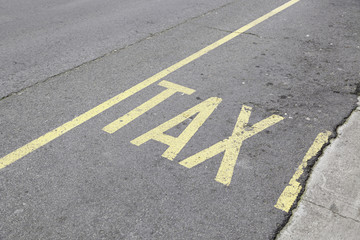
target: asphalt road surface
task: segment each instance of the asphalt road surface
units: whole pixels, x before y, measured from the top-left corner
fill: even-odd
[[[360,89],[360,2],[356,0],[335,1],[295,0],[290,1],[278,0],[235,1],[205,0],[146,0],[128,1],[64,0],[50,1],[0,0],[0,239],[274,239],[286,223],[302,192],[311,168],[330,138],[336,137],[336,130],[354,110]]]

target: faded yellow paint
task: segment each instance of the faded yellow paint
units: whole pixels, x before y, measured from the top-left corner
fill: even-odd
[[[195,92],[195,90],[186,87],[170,82],[163,80],[158,85],[168,88],[157,95],[121,117],[104,127],[103,130],[111,134],[115,132],[148,111],[167,99],[176,93],[181,92],[189,95]]]
[[[41,147],[66,133],[76,127],[101,113],[106,110],[154,83],[160,80],[178,69],[199,58],[205,54],[213,50],[262,22],[298,2],[300,0],[292,0],[277,8],[257,19],[244,26],[213,43],[184,59],[176,63],[154,75],[141,82],[127,90],[100,104],[92,109],[67,122],[51,131],[25,145],[10,153],[0,159],[0,169],[5,167]]]
[[[288,186],[284,190],[276,203],[275,207],[283,211],[288,212],[292,206],[299,194],[302,188],[298,180],[304,172],[304,170],[307,166],[309,160],[313,157],[317,155],[317,154],[328,141],[329,136],[331,135],[331,131],[327,131],[318,135],[312,145],[307,152],[300,165],[295,173],[291,179]]]
[[[223,152],[225,152],[219,169],[215,180],[225,185],[230,185],[233,174],[234,169],[240,150],[243,141],[253,136],[258,133],[284,119],[282,117],[277,115],[273,115],[257,123],[250,127],[248,126],[248,122],[250,117],[252,108],[244,105],[242,108],[234,128],[232,135],[228,138],[215,144],[208,148],[203,150],[192,156],[191,156],[180,162],[180,164],[188,168],[191,168]]]
[[[217,107],[222,100],[220,98],[212,97],[193,107],[164,123],[142,135],[131,141],[132,144],[139,146],[148,141],[152,139],[160,142],[169,146],[167,150],[161,155],[169,160],[173,160],[182,149],[208,118],[211,114]],[[195,118],[191,121],[184,131],[177,137],[174,137],[163,133],[183,122],[187,119],[196,114],[197,114]]]

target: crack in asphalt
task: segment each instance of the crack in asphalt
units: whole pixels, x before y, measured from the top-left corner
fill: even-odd
[[[218,10],[233,4],[237,1],[233,1],[216,8],[212,9],[204,13],[194,17],[187,19],[182,22],[168,28],[155,33],[151,33],[147,36],[123,47],[115,49],[111,51],[93,59],[82,63],[76,66],[46,78],[12,93],[0,98],[0,101],[12,96],[23,92],[26,90],[45,82],[49,81],[49,80],[77,69],[81,67],[123,50],[128,48],[159,35],[176,28],[182,25],[204,16]],[[309,160],[309,164],[304,170],[304,172],[301,183],[302,189],[292,207],[289,212],[285,215],[285,219],[278,226],[273,234],[269,239],[275,240],[280,232],[287,224],[289,222],[292,215],[292,211],[297,208],[298,204],[301,200],[308,180],[311,174],[314,165],[323,154],[326,147],[331,144],[331,140],[338,138],[338,129],[346,123],[348,119],[356,110],[358,106],[356,103],[354,107],[348,115],[344,117],[342,121],[337,125],[334,128],[327,144],[325,144],[316,156]],[[359,221],[355,219],[350,218],[337,213],[325,207],[304,199],[306,201],[313,204],[326,209],[342,217],[347,218],[359,223]],[[354,92],[349,94],[355,94],[360,96],[360,83],[356,83],[356,88]],[[225,32],[231,32],[231,31],[205,26],[205,27]],[[245,33],[243,34],[252,35],[261,38],[259,35],[252,33]],[[257,103],[251,103],[255,105]]]
[[[219,31],[228,33],[232,33],[233,31],[222,29],[214,27],[206,26],[205,27],[207,28]]]
[[[224,32],[228,33],[232,33],[233,31],[223,29],[214,27],[206,26],[205,26],[206,28],[213,29],[215,30]],[[249,35],[258,37],[259,38],[263,38],[257,34],[249,32],[244,32],[241,34],[245,35]]]
[[[97,57],[93,59],[82,63],[76,66],[56,74],[46,78],[28,86],[21,89],[17,91],[12,92],[0,98],[0,102],[1,101],[5,99],[14,95],[16,95],[26,90],[38,85],[42,83],[44,83],[56,77],[72,71],[77,69],[81,67],[106,57],[133,46],[137,44],[152,38],[156,36],[158,36],[168,31],[176,28],[187,23],[196,19],[198,19],[218,10],[219,10],[233,4],[238,1],[233,1],[220,6],[210,10],[197,16],[189,18],[177,24],[165,29],[155,33],[149,33],[149,35],[145,37],[127,45],[113,50]]]

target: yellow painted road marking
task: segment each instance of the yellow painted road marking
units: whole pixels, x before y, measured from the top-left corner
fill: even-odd
[[[99,114],[129,97],[161,79],[180,68],[197,59],[212,50],[220,46],[255,26],[296,3],[301,0],[292,0],[277,8],[257,19],[244,26],[213,43],[186,58],[165,69],[149,78],[141,82],[127,90],[104,102],[90,110],[69,121],[49,132],[14,151],[5,156],[0,159],[0,169],[5,167],[41,147],[59,137],[69,131]]]
[[[161,155],[169,160],[173,160],[176,156],[203,124],[217,107],[223,99],[220,98],[212,97],[193,107],[164,123],[142,135],[131,141],[132,144],[139,146],[151,139],[158,141],[169,146],[167,150]],[[183,122],[195,114],[197,114],[196,116],[181,134],[177,138],[163,133]]]
[[[309,160],[317,154],[321,149],[328,141],[329,136],[331,135],[331,131],[326,131],[326,132],[318,134],[314,142],[308,151],[303,159],[301,164],[291,179],[288,186],[284,190],[276,203],[275,207],[283,211],[288,212],[292,206],[299,194],[302,188],[302,187],[298,181],[300,177],[304,172],[304,170],[307,166]]]
[[[176,84],[163,80],[158,85],[168,88],[152,98],[126,114],[104,127],[103,130],[111,134],[115,132],[148,111],[167,99],[173,95],[177,92],[182,92],[182,93],[190,95],[195,92],[195,90]]]
[[[240,150],[243,141],[253,136],[258,133],[284,119],[282,117],[277,115],[273,115],[257,123],[250,127],[248,126],[248,122],[250,117],[252,108],[247,106],[243,106],[240,113],[234,128],[232,135],[228,138],[215,144],[208,148],[203,150],[192,156],[191,156],[180,162],[180,164],[188,168],[191,168],[225,151],[225,153],[216,177],[215,180],[225,185],[230,185],[233,174],[234,169]]]

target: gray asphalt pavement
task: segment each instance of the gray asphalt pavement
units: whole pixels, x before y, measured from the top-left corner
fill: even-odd
[[[229,41],[175,70],[139,91],[126,91],[162,71],[286,3],[282,0],[230,1],[77,1],[0,1],[0,97],[0,228],[0,239],[274,239],[289,219],[291,212],[275,206],[319,134],[328,131],[336,138],[336,130],[355,108],[360,87],[360,23],[360,2],[356,0],[334,1],[302,0],[276,14]],[[91,109],[105,109],[103,102],[125,91],[130,96],[121,102],[77,125]],[[169,88],[163,80],[194,90],[178,89],[153,108],[142,104]],[[137,113],[144,113],[112,134],[102,129],[123,115],[122,122]],[[297,182],[305,184],[310,169],[320,154],[315,151]],[[135,140],[153,129],[159,131],[148,134],[149,140],[141,144]],[[207,152],[202,151],[218,143],[227,145],[222,150],[212,148]],[[203,162],[191,167],[187,164],[202,158]],[[170,144],[171,152],[173,159],[164,155]],[[217,99],[217,104],[205,104],[208,99]],[[196,109],[190,114],[181,114],[191,108]],[[65,127],[44,135],[68,122]],[[168,121],[177,117],[179,125]],[[165,122],[164,129],[156,128]],[[62,134],[70,126],[72,130]],[[8,159],[16,159],[10,165]]]
[[[110,0],[101,1],[95,0],[56,1],[38,0],[27,1],[23,0],[0,0],[0,34],[1,38],[0,47],[0,98],[21,90],[49,77],[71,69],[81,64],[95,59],[116,49],[121,49],[159,32],[166,30],[192,18],[200,15],[227,4],[230,0],[215,1],[211,0],[192,1],[188,0],[177,0],[173,1],[157,0],[140,1]]]

